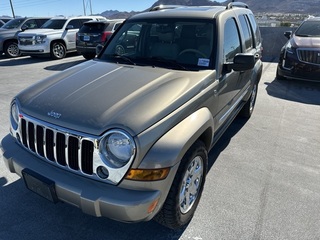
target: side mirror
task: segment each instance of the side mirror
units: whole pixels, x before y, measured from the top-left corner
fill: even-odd
[[[29,28],[25,25],[24,24],[21,28],[21,30],[22,32],[28,29]]]
[[[243,53],[239,54],[236,54],[235,58],[234,56],[234,61],[232,67],[233,70],[236,71],[244,71],[249,70],[254,68],[255,64],[255,56],[252,54]]]
[[[293,31],[286,31],[285,33],[284,31],[284,36],[289,39],[291,38],[292,32]]]
[[[228,72],[229,72],[233,69],[235,71],[244,71],[249,70],[254,68],[255,64],[255,57],[253,54],[243,53],[238,53],[234,58],[233,63],[225,63],[224,65],[224,69]]]
[[[99,55],[101,51],[102,51],[104,46],[100,44],[99,43],[96,47],[96,55]]]
[[[74,26],[72,25],[67,25],[66,30],[73,29],[74,29]]]

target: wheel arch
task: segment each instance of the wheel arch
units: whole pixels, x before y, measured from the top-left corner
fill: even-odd
[[[66,42],[62,39],[54,39],[56,40],[52,40],[50,43],[50,49],[51,49],[54,43],[62,43],[66,49],[67,51]]]
[[[201,140],[205,145],[207,150],[209,151],[211,146],[214,132],[214,123],[212,115],[209,109],[204,107],[198,110],[190,115],[174,127],[160,138],[153,146],[148,152],[138,167],[141,168],[149,169],[156,168],[161,168],[170,167],[175,165],[180,162],[183,157],[188,150],[197,140]]]
[[[9,42],[14,42],[18,44],[18,40],[14,38],[8,38],[10,39],[5,39],[3,42],[3,46],[4,46]]]
[[[262,76],[263,68],[263,64],[261,60],[258,60],[254,67],[252,71],[251,78],[251,86],[247,94],[245,95],[243,100],[246,101],[248,101],[251,95],[251,91],[255,83],[259,84],[260,80]]]

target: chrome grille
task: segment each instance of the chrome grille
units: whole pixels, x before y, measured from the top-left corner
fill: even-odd
[[[21,123],[21,140],[23,145],[31,151],[51,162],[89,175],[93,175],[93,161],[94,145],[93,141],[88,140],[81,137],[68,134],[68,133],[42,126],[22,118]]]
[[[18,37],[19,43],[21,45],[35,45],[35,41],[34,37]]]
[[[298,57],[301,62],[309,63],[314,64],[320,64],[320,50],[318,49],[299,49],[297,50],[298,54]]]

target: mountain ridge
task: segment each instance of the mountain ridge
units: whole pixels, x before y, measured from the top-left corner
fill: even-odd
[[[248,4],[249,8],[255,13],[280,13],[287,14],[291,13],[300,14],[305,14],[316,15],[320,13],[320,7],[319,0],[269,0],[267,1],[263,0],[241,0],[241,2]],[[175,5],[198,6],[224,6],[231,2],[230,0],[220,3],[215,1],[205,0],[159,0],[154,2],[149,8],[162,4],[167,5]],[[110,18],[127,18],[135,14],[140,13],[135,11],[127,12],[122,12],[115,10],[108,10],[101,13],[101,15]],[[146,9],[140,12],[149,11]]]

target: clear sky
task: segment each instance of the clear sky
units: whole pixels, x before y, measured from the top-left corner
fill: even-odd
[[[31,17],[38,16],[55,16],[60,15],[69,16],[73,16],[84,15],[85,11],[87,16],[91,14],[91,8],[93,14],[99,14],[104,11],[109,10],[128,11],[126,12],[135,11],[142,11],[148,8],[154,4],[157,0],[89,0],[11,0],[13,6],[14,12],[16,16],[27,16]],[[12,16],[12,12],[10,4],[10,0],[0,0],[0,16],[5,15]],[[215,0],[219,2],[223,2],[225,0]],[[91,7],[89,6],[91,1]]]

